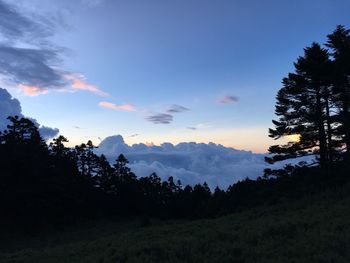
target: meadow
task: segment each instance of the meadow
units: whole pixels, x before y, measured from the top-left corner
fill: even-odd
[[[230,215],[217,218],[188,221],[163,221],[152,219],[147,220],[135,218],[95,221],[73,226],[63,230],[55,230],[24,236],[16,236],[12,234],[2,239],[0,258],[3,263],[26,262],[40,263],[55,262],[157,262],[260,262],[282,262],[286,263],[293,262],[350,262],[350,184],[345,184],[292,201],[287,201],[275,204],[264,205],[234,213]]]

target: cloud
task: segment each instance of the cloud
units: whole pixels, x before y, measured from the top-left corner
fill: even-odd
[[[39,88],[39,87],[23,85],[24,84],[19,84],[18,86],[20,90],[24,93],[29,96],[37,96],[41,94],[46,94],[48,93],[48,89],[44,88]]]
[[[196,130],[206,128],[212,127],[207,123],[200,123],[194,126],[187,127],[187,129],[194,130]]]
[[[72,91],[84,90],[101,96],[108,96],[108,94],[97,87],[88,83],[83,75],[78,73],[66,72],[59,70],[55,67],[59,60],[60,53],[57,50],[20,48],[0,45],[0,73],[8,81],[15,84],[25,94],[29,96],[36,96],[42,94],[47,94],[49,90]]]
[[[175,104],[174,104],[166,111],[169,113],[179,113],[187,111],[189,111],[189,109],[183,106]]]
[[[109,96],[109,94],[101,90],[101,89],[94,85],[87,83],[85,76],[81,74],[74,73],[70,73],[65,75],[65,78],[71,82],[71,86],[73,89],[74,90],[82,90],[90,92],[104,97]]]
[[[20,102],[15,98],[14,98],[10,95],[6,89],[4,89],[0,88],[0,131],[6,129],[6,128],[9,123],[7,119],[8,116],[14,116],[16,115],[22,117],[26,117],[22,114],[22,110]],[[60,131],[56,128],[52,128],[45,126],[39,124],[36,119],[30,118],[39,129],[39,131],[43,138],[47,140],[56,136],[59,132]]]
[[[39,127],[39,131],[41,135],[45,140],[49,140],[49,139],[53,138],[58,135],[59,131],[59,129],[57,128],[53,128],[47,127],[42,125],[42,126]],[[35,123],[37,123],[36,120]]]
[[[152,115],[146,117],[146,120],[155,124],[169,124],[173,121],[173,117],[172,115],[163,113],[161,113]]]
[[[133,134],[128,137],[136,137],[140,135],[138,134]]]
[[[155,171],[164,181],[171,175],[176,180],[180,180],[184,184],[188,184],[193,185],[199,183],[207,182],[212,189],[218,186],[225,189],[231,184],[247,177],[254,179],[263,174],[263,170],[267,167],[263,154],[256,154],[249,151],[242,151],[231,148],[225,147],[219,144],[209,143],[209,144],[189,142],[185,142],[174,145],[170,143],[164,143],[159,146],[152,145],[148,145],[141,143],[130,146],[125,143],[121,135],[106,137],[100,144],[97,150],[99,154],[105,154],[110,161],[114,162],[118,155],[122,153],[126,155],[130,162],[130,168],[140,177],[147,176]]]
[[[54,35],[56,28],[56,24],[55,19],[45,18],[35,14],[26,15],[19,12],[16,7],[0,0],[0,36],[5,40],[0,45],[0,77],[6,81],[10,86],[18,88],[25,94],[29,96],[36,96],[42,94],[47,94],[50,90],[63,91],[68,91],[85,90],[101,96],[107,96],[107,94],[97,87],[88,83],[83,75],[59,69],[65,49],[55,45],[47,38]]]
[[[160,113],[152,114],[148,116],[145,117],[146,120],[155,124],[170,124],[173,120],[173,115],[171,114],[185,112],[185,111],[189,111],[189,109],[183,106],[175,104],[173,104],[165,111],[168,113]]]
[[[136,110],[134,106],[135,105],[130,104],[118,105],[108,102],[104,101],[100,102],[99,101],[99,106],[106,108],[107,108],[114,110],[129,111],[134,111]]]
[[[225,104],[235,103],[239,101],[239,98],[235,96],[229,95],[225,96],[224,96],[221,98],[219,100],[220,103]]]
[[[37,94],[38,93],[52,89],[61,88],[67,85],[67,83],[58,70],[53,67],[58,61],[58,51],[54,50],[44,49],[20,48],[10,46],[0,45],[0,74],[4,76],[9,81],[30,94],[35,89]]]
[[[11,96],[6,89],[4,89],[0,88],[0,130],[2,130],[6,128],[7,122],[6,118],[9,116],[19,115],[20,116],[22,115],[22,111],[21,106],[19,101]]]
[[[18,12],[15,7],[1,0],[0,1],[0,33],[6,40],[11,42],[19,39],[24,40],[28,43],[36,42],[43,43],[42,39],[52,35],[55,27],[54,23],[48,19],[37,15],[35,21],[24,15]]]

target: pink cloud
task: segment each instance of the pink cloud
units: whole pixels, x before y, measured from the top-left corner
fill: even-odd
[[[31,96],[37,96],[42,94],[46,94],[48,93],[48,89],[35,86],[31,86],[22,84],[19,84],[18,86],[20,90],[26,94],[26,95]]]
[[[131,104],[117,105],[116,104],[104,101],[103,101],[99,103],[99,106],[106,108],[108,108],[114,110],[130,111],[134,111],[136,110],[134,105]]]
[[[81,90],[87,91],[96,94],[100,96],[106,97],[110,95],[109,94],[103,91],[98,87],[87,82],[85,76],[81,74],[75,73],[63,73],[62,76],[66,81],[66,85],[62,87],[57,87],[51,90],[54,90],[60,92],[70,92],[72,93]],[[18,87],[25,95],[30,96],[37,96],[42,94],[46,94],[49,92],[49,88],[33,85],[19,84]]]
[[[94,85],[87,83],[85,76],[80,74],[69,74],[65,75],[65,77],[67,80],[71,82],[71,87],[72,85],[73,90],[84,90],[104,97],[109,96],[109,94],[101,90],[101,89]]]

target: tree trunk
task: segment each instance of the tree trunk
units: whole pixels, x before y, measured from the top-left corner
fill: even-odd
[[[320,161],[320,165],[323,169],[328,167],[328,160],[327,155],[328,157],[327,144],[327,138],[326,136],[324,123],[323,116],[323,111],[321,103],[321,98],[320,89],[318,88],[316,92],[316,103],[317,117],[316,115],[318,128],[319,141]]]

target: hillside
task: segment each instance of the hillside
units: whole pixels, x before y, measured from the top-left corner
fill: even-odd
[[[150,226],[142,226],[139,220],[117,220],[113,222],[97,222],[77,227],[73,230],[66,230],[36,237],[19,238],[3,240],[2,245],[1,262],[119,262],[273,262],[350,262],[350,184],[345,184],[318,194],[311,195],[299,200],[266,206],[262,206],[220,218],[194,221],[152,221]]]

